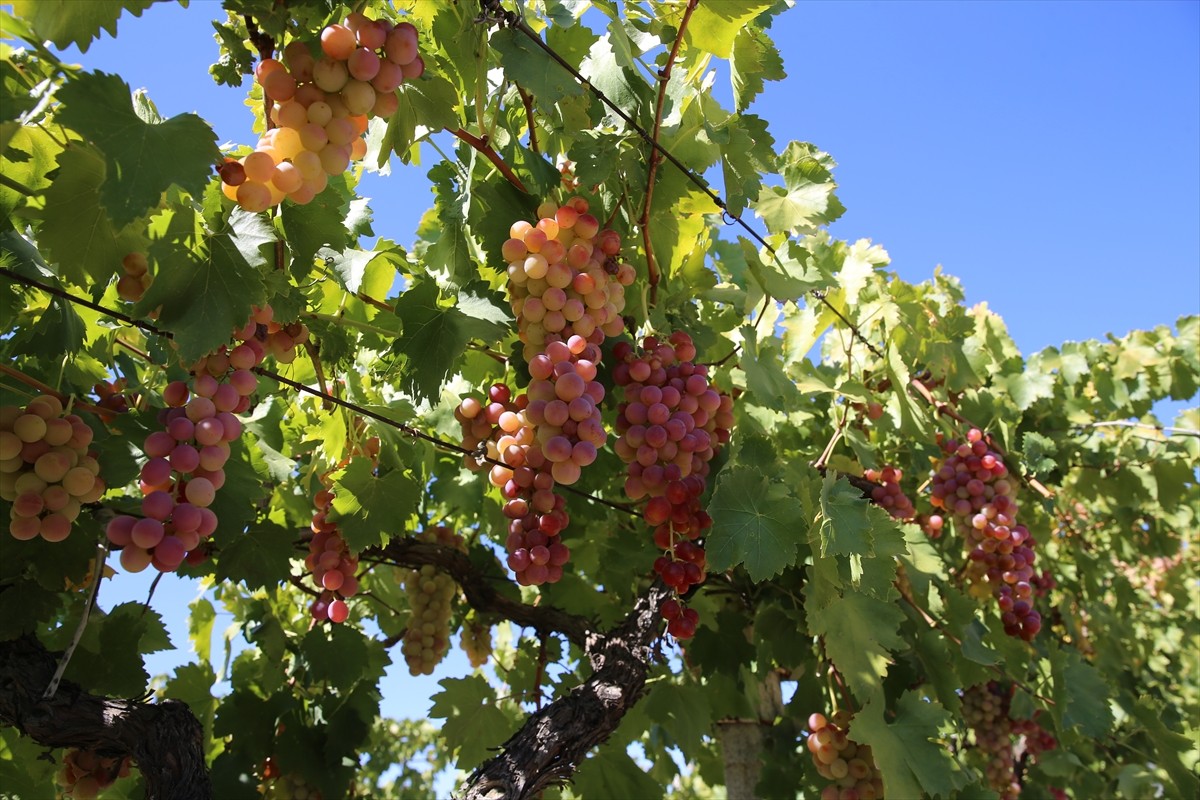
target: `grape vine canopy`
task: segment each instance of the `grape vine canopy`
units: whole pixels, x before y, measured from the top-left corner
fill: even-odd
[[[152,0],[15,0],[1,14],[0,225],[0,509],[7,527],[0,564],[0,789],[6,797],[424,798],[450,790],[456,798],[1194,798],[1197,794],[1197,553],[1200,408],[1160,421],[1158,401],[1195,402],[1200,374],[1200,318],[1190,316],[1147,330],[1022,354],[987,306],[966,307],[960,282],[942,272],[917,285],[897,278],[882,245],[833,239],[826,227],[841,215],[832,157],[810,142],[777,140],[753,107],[766,82],[784,77],[772,23],[787,1],[224,0],[215,20],[212,78],[255,116],[257,140],[223,148],[201,115],[166,117],[120,76],[82,69],[55,54],[135,22]],[[169,640],[157,602],[111,604],[104,588],[142,570],[201,578],[211,590],[187,609],[194,661],[152,680],[143,656],[190,643]],[[408,247],[355,191],[362,174],[416,161],[435,136],[443,157],[427,165],[434,198]],[[426,720],[382,716],[379,680],[391,662],[434,676],[449,647],[462,646],[474,672],[441,679]],[[249,646],[223,659],[210,646],[217,613],[228,615]],[[713,94],[718,61],[732,82],[732,109]]]

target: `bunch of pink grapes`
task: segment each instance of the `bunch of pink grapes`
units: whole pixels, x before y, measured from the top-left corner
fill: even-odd
[[[54,543],[66,539],[83,503],[96,502],[106,490],[95,455],[87,450],[93,439],[93,431],[75,413],[64,416],[63,403],[53,395],[39,395],[22,408],[10,405],[0,406],[0,499],[11,502],[9,532],[17,540],[29,540],[39,537]]]
[[[224,346],[192,365],[190,381],[171,381],[162,392],[165,405],[157,417],[164,428],[148,435],[142,448],[148,459],[142,467],[139,482],[142,516],[119,515],[107,526],[107,535],[114,547],[121,548],[120,564],[129,572],[138,572],[151,565],[163,572],[174,571],[186,560],[198,564],[206,555],[200,544],[215,531],[219,520],[210,507],[227,478],[223,468],[231,453],[230,444],[240,437],[243,425],[236,415],[249,410],[258,380],[253,370],[266,356],[267,328],[273,317],[272,307],[254,308],[252,318],[233,336],[238,343],[231,348]]]
[[[601,229],[585,198],[573,197],[561,206],[548,201],[538,207],[538,222],[517,221],[502,249],[508,272],[508,289],[531,378],[525,393],[514,398],[508,385],[494,384],[485,403],[475,398],[465,398],[455,413],[463,427],[465,447],[485,446],[488,457],[501,463],[490,467],[489,478],[505,497],[504,513],[510,521],[507,540],[508,564],[524,586],[558,582],[570,551],[558,538],[569,521],[563,498],[554,492],[555,485],[572,485],[579,480],[583,468],[593,463],[607,438],[599,407],[606,393],[597,377],[603,340],[623,331],[624,288],[635,280],[633,267],[616,259],[622,243],[617,232]],[[468,459],[468,468],[480,468]]]
[[[627,342],[618,343],[612,352],[619,361],[613,371],[613,380],[624,392],[618,408],[616,454],[627,464],[626,495],[636,501],[648,498],[642,516],[652,528],[655,545],[664,552],[654,563],[654,571],[680,595],[705,579],[706,556],[698,540],[712,523],[700,500],[706,489],[711,459],[728,439],[734,422],[732,397],[711,387],[706,365],[694,363],[696,349],[689,335],[680,331],[671,334],[665,342],[649,335],[637,350]],[[670,602],[661,609],[671,635],[684,640],[693,636],[697,619],[694,613]]]
[[[874,761],[870,746],[860,745],[849,739],[847,734],[852,716],[841,709],[830,719],[819,713],[809,715],[807,745],[817,771],[822,777],[832,782],[824,787],[821,794],[821,800],[880,800],[884,797],[882,776]]]
[[[223,193],[247,211],[258,213],[282,202],[285,197],[298,204],[306,204],[324,189],[330,176],[342,174],[353,160],[359,160],[367,153],[364,135],[370,117],[391,117],[399,107],[398,88],[404,81],[421,77],[425,65],[418,52],[418,30],[407,22],[396,24],[384,19],[372,20],[359,13],[351,13],[343,25],[331,24],[320,33],[320,52],[315,54],[304,41],[293,41],[283,50],[283,60],[265,59],[255,68],[256,79],[271,105],[269,130],[262,136],[254,152],[237,160],[228,159],[220,169]]]
[[[1022,785],[1017,776],[1017,757],[1022,755],[1034,760],[1043,752],[1057,747],[1057,739],[1032,719],[1016,720],[1010,718],[1010,709],[1014,686],[992,681],[965,689],[962,699],[962,713],[964,721],[974,734],[974,745],[984,763],[984,772],[988,785],[997,792],[1003,800],[1015,800],[1020,796]]]
[[[310,553],[304,562],[320,594],[314,601],[311,608],[311,615],[318,621],[344,622],[350,611],[345,601],[358,593],[359,587],[357,577],[358,557],[351,553],[335,522],[328,519],[335,495],[332,491],[325,489],[316,493],[313,500],[315,508],[311,524],[313,536],[309,543]]]
[[[872,489],[871,496],[872,501],[883,508],[895,519],[908,520],[914,518],[916,514],[915,509],[911,501],[904,493],[900,485],[903,476],[902,469],[891,467],[885,467],[880,470],[870,469],[864,470],[864,478],[880,485]]]
[[[958,530],[963,533],[968,551],[968,579],[996,598],[1006,634],[1030,641],[1042,627],[1041,615],[1033,607],[1034,540],[1026,527],[1017,523],[1018,505],[1015,499],[1015,487],[999,454],[990,448],[981,431],[973,428],[967,434],[966,441],[944,440],[940,442],[945,458],[933,476],[931,504],[951,515]],[[939,532],[944,523],[940,516],[930,516],[928,525]]]

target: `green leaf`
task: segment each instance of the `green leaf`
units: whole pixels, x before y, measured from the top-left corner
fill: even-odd
[[[737,37],[751,20],[774,5],[774,0],[722,0],[715,3],[700,3],[693,14],[687,29],[687,41],[692,46],[700,48],[721,58],[730,58]]]
[[[582,797],[609,798],[650,798],[662,796],[663,787],[640,766],[621,748],[610,744],[599,749],[597,753],[583,762],[573,777],[573,783]]]
[[[788,375],[783,371],[779,340],[769,336],[760,343],[757,332],[751,325],[741,327],[743,346],[738,363],[745,374],[747,388],[757,404],[783,411],[792,409],[802,401],[802,394]]]
[[[821,519],[818,530],[820,538],[822,556],[837,555],[863,555],[868,556],[873,554],[873,539],[872,524],[868,514],[869,503],[863,498],[861,492],[831,470],[825,476],[821,489],[820,502]]]
[[[566,97],[583,94],[583,89],[569,72],[556,62],[543,50],[522,33],[510,28],[503,28],[491,35],[490,44],[500,55],[500,63],[509,77],[527,91],[534,95],[540,104],[551,105]]]
[[[846,680],[855,697],[862,701],[882,697],[882,679],[887,673],[891,653],[903,647],[905,643],[897,632],[905,618],[903,613],[896,605],[855,592],[849,592],[825,607],[808,613],[810,634],[824,637],[826,652]]]
[[[475,339],[491,343],[508,333],[509,328],[489,319],[471,316],[458,308],[442,306],[438,301],[439,289],[433,281],[426,279],[402,294],[396,302],[395,313],[403,322],[403,330],[393,349],[406,358],[402,375],[406,388],[417,398],[436,399],[446,378],[456,369],[468,343]]]
[[[88,630],[65,674],[66,678],[80,684],[93,693],[124,697],[137,697],[144,692],[149,678],[142,661],[141,655],[171,649],[171,644],[159,613],[136,602],[128,602],[115,607],[106,615],[93,614],[89,621]]]
[[[722,571],[743,563],[752,580],[763,581],[795,563],[798,545],[804,538],[805,528],[799,521],[803,517],[798,500],[783,485],[770,482],[765,474],[750,466],[741,466],[723,471],[707,510],[713,519],[713,526],[705,541],[711,569]]]
[[[154,282],[135,308],[135,314],[143,315],[161,306],[157,325],[173,332],[182,359],[186,362],[194,361],[229,341],[233,331],[244,325],[251,313],[251,306],[265,302],[266,289],[261,274],[249,265],[230,233],[208,235],[199,243],[194,254],[176,254],[171,263],[162,264]]]
[[[1061,728],[1076,728],[1083,736],[1100,737],[1107,733],[1113,725],[1113,718],[1109,703],[1110,692],[1102,675],[1095,667],[1085,661],[1075,649],[1053,648],[1049,654],[1054,682],[1054,693],[1055,705],[1051,708]]]
[[[1182,799],[1200,796],[1200,780],[1194,771],[1194,766],[1190,769],[1186,766],[1181,755],[1196,751],[1196,744],[1194,740],[1168,728],[1164,723],[1165,709],[1153,699],[1143,696],[1134,703],[1126,696],[1121,704],[1127,708],[1131,708],[1132,714],[1144,727],[1155,748],[1155,759],[1168,773],[1174,783],[1174,796]],[[1194,765],[1194,759],[1188,759]]]
[[[262,523],[245,532],[236,534],[222,546],[216,561],[215,577],[219,580],[243,581],[249,589],[277,587],[287,576],[289,559],[298,556],[294,544],[295,534],[294,530],[270,524]]]
[[[356,457],[336,479],[333,520],[337,521],[343,537],[352,551],[356,552],[368,547],[384,543],[393,535],[403,534],[406,529],[409,515],[415,513],[422,489],[406,472],[395,470],[377,477],[369,459]]]
[[[104,161],[93,149],[83,144],[75,144],[58,154],[58,175],[45,193],[46,203],[43,221],[39,231],[39,245],[56,265],[62,277],[79,285],[88,285],[89,278],[104,283],[119,267],[124,256],[133,251],[142,249],[140,237],[116,229],[100,201],[100,189],[105,180],[106,169]]]
[[[12,0],[13,10],[16,16],[28,21],[42,39],[50,40],[61,50],[73,44],[79,47],[80,52],[86,53],[93,39],[98,38],[102,29],[115,38],[117,34],[117,22],[123,11],[128,10],[137,17],[157,0],[88,0],[84,3],[77,0]]]
[[[740,215],[749,200],[758,196],[762,184],[761,173],[774,171],[774,140],[768,131],[766,120],[754,115],[744,114],[739,116],[732,116],[720,130],[727,135],[727,141],[720,145],[724,180],[726,205],[730,213]]]
[[[683,752],[686,759],[691,760],[698,756],[704,744],[704,735],[711,727],[713,721],[706,688],[696,685],[677,685],[669,683],[658,683],[645,701],[644,712],[653,720],[664,728]]]
[[[884,782],[884,795],[888,797],[950,797],[976,780],[977,776],[965,770],[953,757],[941,740],[940,729],[950,727],[951,717],[940,704],[909,690],[896,702],[894,722],[885,721],[883,702],[873,699],[865,704],[851,723],[850,736],[856,743],[869,745]]]
[[[372,643],[361,632],[347,625],[330,624],[314,627],[306,634],[300,647],[300,651],[308,667],[310,679],[314,682],[327,682],[334,688],[344,692],[359,681],[366,680],[373,683],[377,675],[372,675],[370,670],[364,669],[370,659],[370,650],[379,647],[378,643]]]
[[[776,46],[762,30],[754,25],[747,25],[736,34],[730,57],[730,75],[736,111],[743,112],[763,89],[765,80],[783,80],[786,76],[783,60]]]
[[[510,721],[496,705],[495,693],[482,676],[474,675],[460,679],[446,678],[438,682],[444,691],[432,695],[429,717],[446,719],[439,732],[451,753],[456,753],[458,763],[468,765],[479,764],[491,755],[491,751],[507,738],[512,727]]]
[[[136,110],[127,84],[116,76],[98,72],[83,74],[61,87],[57,95],[62,102],[59,119],[97,145],[104,154],[107,170],[100,196],[116,227],[120,228],[159,205],[163,194],[173,183],[194,195],[199,196],[211,177],[213,165],[220,157],[215,134],[204,120],[193,114],[181,114],[163,122],[147,103],[140,101]]]

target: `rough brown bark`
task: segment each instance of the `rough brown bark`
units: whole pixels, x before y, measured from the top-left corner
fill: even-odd
[[[71,682],[64,681],[52,699],[41,698],[55,671],[58,654],[49,652],[35,637],[27,636],[0,643],[0,724],[11,726],[48,748],[75,747],[94,751],[106,757],[132,756],[146,783],[146,800],[206,800],[213,795],[204,757],[202,727],[185,703],[169,700],[155,705],[133,700],[112,699],[89,694]]]
[[[521,729],[503,744],[500,754],[483,764],[467,779],[459,796],[464,800],[518,800],[535,796],[547,787],[567,781],[592,747],[606,740],[619,724],[623,716],[642,696],[651,656],[651,646],[662,628],[658,610],[669,591],[657,583],[640,597],[631,612],[621,624],[606,634],[592,633],[588,635],[585,650],[594,670],[592,676],[568,695],[553,702],[530,717]]]

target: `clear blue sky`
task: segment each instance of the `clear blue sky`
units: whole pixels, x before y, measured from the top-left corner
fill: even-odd
[[[902,278],[925,280],[938,264],[964,280],[969,302],[985,301],[1006,319],[1019,346],[1027,353],[1052,344],[1174,322],[1179,315],[1200,313],[1200,2],[805,2],[782,14],[771,32],[783,53],[789,78],[769,86],[750,111],[766,118],[777,141],[810,140],[837,158],[840,195],[849,212],[832,229],[839,238],[867,237],[885,246]],[[193,110],[213,124],[221,141],[248,143],[252,140],[244,90],[215,87],[206,71],[218,52],[208,20],[223,14],[218,3],[193,0],[189,9],[166,3],[120,21],[120,42],[105,37],[72,58],[89,68],[119,73],[135,88],[144,86],[165,116]],[[368,179],[362,193],[374,198],[376,234],[410,243],[420,214],[432,201],[423,173],[437,156],[427,150],[425,167],[397,169],[390,179]],[[389,714],[423,716],[434,679],[411,683],[401,663],[383,688]],[[169,578],[159,586],[159,610],[181,610],[196,588]],[[145,599],[145,587],[124,575],[105,589],[105,600]],[[438,677],[467,672],[465,661],[456,657]],[[182,618],[171,618],[176,644],[187,642]]]

